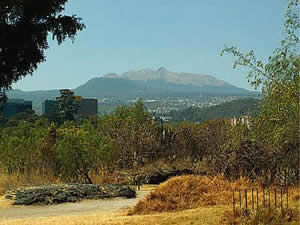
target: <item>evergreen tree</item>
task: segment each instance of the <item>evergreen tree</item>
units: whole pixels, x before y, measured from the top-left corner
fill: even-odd
[[[77,112],[79,108],[78,104],[76,100],[76,96],[74,96],[74,92],[68,89],[61,89],[60,92],[61,96],[56,98],[56,115],[59,122],[62,122],[66,120],[70,120],[71,121],[75,119],[74,117]]]

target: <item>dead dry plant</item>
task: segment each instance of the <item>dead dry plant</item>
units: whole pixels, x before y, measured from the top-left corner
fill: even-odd
[[[147,214],[157,212],[162,212],[195,208],[203,206],[226,205],[231,202],[232,196],[231,190],[238,188],[244,188],[255,185],[249,179],[243,178],[234,182],[230,182],[225,179],[224,176],[209,177],[188,175],[189,176],[181,176],[172,178],[160,185],[157,189],[153,191],[143,200],[139,201],[135,207],[129,211],[129,215],[138,214]]]

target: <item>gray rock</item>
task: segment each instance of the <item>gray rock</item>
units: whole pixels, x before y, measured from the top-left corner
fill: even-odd
[[[193,170],[187,169],[177,170],[179,169],[160,169],[149,172],[140,172],[124,174],[125,177],[127,177],[128,183],[135,185],[140,184],[159,184],[163,182],[164,182],[170,178],[175,176],[195,174]]]
[[[136,197],[136,191],[129,186],[125,185],[114,185],[110,184],[106,185],[80,184],[65,184],[63,185],[49,185],[39,186],[27,188],[21,188],[8,192],[5,197],[9,199],[14,201],[13,205],[27,205],[42,204],[46,205],[53,204],[57,204],[67,202],[76,202],[82,199],[101,199],[106,198],[121,197],[132,198]]]

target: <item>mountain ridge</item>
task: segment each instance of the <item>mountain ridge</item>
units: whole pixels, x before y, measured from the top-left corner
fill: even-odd
[[[203,75],[196,73],[178,72],[174,72],[168,71],[165,67],[161,67],[157,70],[155,70],[148,68],[140,70],[130,70],[126,72],[119,75],[116,73],[112,73],[106,74],[102,77],[109,78],[123,78],[131,80],[142,80],[146,81],[151,80],[165,80],[170,83],[187,85],[190,84],[194,86],[198,86],[201,87],[206,85],[215,86],[223,86],[234,87],[234,86],[222,80],[220,80],[210,75]]]
[[[131,70],[121,74],[113,73],[106,74],[100,77],[94,77],[83,84],[73,89],[74,93],[83,97],[87,97],[104,98],[109,97],[125,99],[137,98],[168,97],[178,97],[213,96],[247,96],[255,93],[235,86],[209,75],[202,75],[193,73],[177,72],[168,71],[165,67],[160,67],[159,69],[155,70],[147,68],[140,70]],[[8,92],[8,98],[21,98],[27,100],[32,100],[35,109],[40,108],[43,101],[47,99],[55,99],[59,94],[59,90],[50,90],[24,91],[17,89]]]

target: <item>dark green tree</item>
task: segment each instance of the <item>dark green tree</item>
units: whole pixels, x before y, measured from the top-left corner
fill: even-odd
[[[4,104],[5,104],[7,100],[7,96],[3,93],[0,91],[0,121],[2,121],[4,117],[3,114]]]
[[[77,105],[76,97],[74,94],[74,92],[68,89],[62,89],[64,90],[60,90],[60,92],[61,96],[56,98],[56,114],[58,121],[58,122],[62,122],[66,120],[70,120],[71,121],[75,119],[74,117],[77,112],[79,108],[78,103]]]
[[[147,112],[143,102],[140,100],[131,106],[119,106],[112,115],[107,115],[102,118],[98,128],[99,132],[110,138],[115,146],[114,151],[117,164],[122,168],[131,168],[137,165],[144,165],[145,163],[153,160],[158,150],[159,145],[158,138],[158,128],[156,123],[152,119],[151,113]]]
[[[57,131],[57,135],[56,142],[54,146],[55,155],[56,159],[56,170],[60,176],[63,180],[71,182],[92,183],[92,179],[89,174],[93,170],[105,165],[107,159],[110,153],[110,145],[108,139],[98,132],[87,122],[83,123],[81,128],[76,127],[73,122],[66,121]]]
[[[62,14],[64,7],[68,0],[1,0],[0,3],[0,92],[4,93],[4,91],[11,88],[12,83],[16,82],[26,75],[31,74],[35,71],[40,63],[46,61],[45,50],[49,48],[48,41],[48,34],[52,34],[52,38],[57,40],[58,44],[61,44],[66,38],[70,38],[73,42],[77,33],[86,27],[76,15],[68,16]]]

